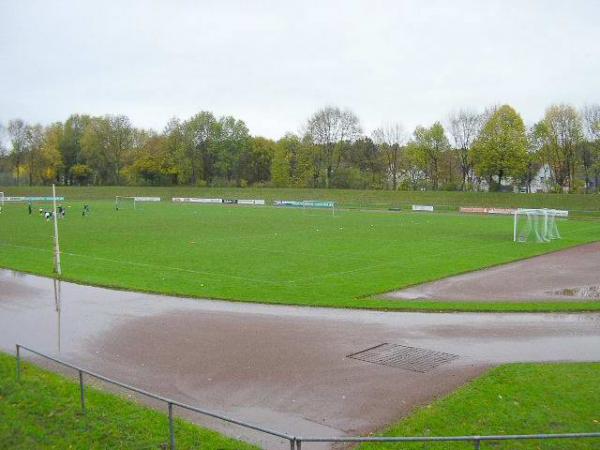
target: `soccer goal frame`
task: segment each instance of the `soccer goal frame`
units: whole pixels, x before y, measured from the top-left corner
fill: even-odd
[[[335,216],[335,201],[309,200],[303,200],[301,203],[304,213],[308,209],[332,209],[332,215]]]
[[[133,196],[116,196],[115,199],[115,210],[119,211],[121,203],[125,200],[131,200],[133,203],[133,209],[136,209],[137,197]]]
[[[532,239],[536,242],[549,242],[553,240],[561,238],[556,221],[560,213],[559,211],[552,209],[524,209],[520,208],[514,211],[513,236],[513,242],[526,242]],[[522,220],[526,220],[525,224]]]
[[[4,192],[0,192],[0,207],[4,207],[5,201],[5,196]]]
[[[119,211],[119,202],[125,200],[133,200],[133,209],[136,209],[138,202],[160,202],[162,198],[158,197],[136,196],[115,196],[115,209]]]

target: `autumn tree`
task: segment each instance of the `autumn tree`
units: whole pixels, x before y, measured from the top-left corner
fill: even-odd
[[[360,177],[359,181],[355,176],[350,185],[354,188],[372,188],[370,189],[381,188],[387,184],[386,173],[386,162],[382,154],[381,147],[377,145],[370,137],[361,137],[349,146],[345,158],[345,164],[347,168],[357,170]],[[347,175],[351,175],[348,171]]]
[[[25,156],[29,185],[33,187],[35,174],[40,171],[42,146],[44,145],[44,128],[39,124],[27,126],[26,139],[27,140]]]
[[[329,188],[333,177],[342,159],[342,155],[347,144],[351,143],[360,136],[362,131],[358,117],[350,110],[342,110],[337,107],[328,106],[318,111],[309,118],[305,126],[305,136],[313,143],[317,145],[322,154],[319,162],[323,162],[325,173],[325,187]]]
[[[584,106],[582,113],[584,125],[584,131],[586,139],[582,149],[582,153],[581,157],[586,179],[586,192],[590,183],[590,177],[594,177],[594,185],[597,192],[600,187],[600,104],[593,104]]]
[[[379,151],[384,157],[388,174],[391,180],[393,190],[397,189],[401,163],[401,154],[403,145],[405,144],[406,138],[402,125],[398,123],[394,123],[381,126],[372,132],[372,138]]]
[[[414,136],[414,140],[416,147],[421,154],[423,162],[425,163],[425,170],[431,182],[432,189],[436,191],[439,187],[440,161],[443,153],[447,151],[450,147],[449,142],[445,134],[444,129],[440,122],[436,122],[429,128],[419,126],[415,129]]]
[[[273,186],[278,187],[289,187],[291,184],[291,162],[290,160],[291,156],[281,139],[275,146],[271,163],[271,173]]]
[[[312,167],[310,151],[310,146],[305,145],[299,137],[292,133],[288,133],[277,142],[273,157],[271,169],[273,184],[278,187],[299,186],[309,186],[312,181]]]
[[[96,176],[96,182],[100,184],[121,184],[121,172],[125,165],[127,154],[132,150],[134,133],[129,119],[125,116],[116,116],[109,115],[102,117],[95,117],[90,119],[81,138],[82,155]]]
[[[471,155],[474,168],[477,175],[487,179],[492,190],[494,177],[496,177],[497,186],[500,187],[503,179],[507,177],[520,177],[526,169],[527,161],[527,149],[528,145],[525,126],[520,115],[508,104],[495,109],[486,121],[478,137],[473,144]]]
[[[248,128],[244,122],[231,116],[224,116],[219,119],[218,124],[219,135],[216,143],[217,167],[219,176],[224,179],[228,184],[235,183],[235,185],[240,186],[242,171],[241,165],[244,155],[251,151],[250,146],[251,139]]]
[[[39,160],[38,171],[36,175],[37,180],[43,184],[50,184],[58,181],[63,165],[62,155],[60,150],[64,132],[63,123],[57,122],[45,128],[42,146],[39,153]]]
[[[571,192],[573,188],[577,158],[577,148],[582,138],[582,124],[581,119],[576,109],[569,105],[551,105],[546,111],[544,118],[536,127],[536,133],[543,143],[542,150],[545,160],[551,167],[557,184],[561,187],[567,186]]]
[[[85,164],[85,158],[82,152],[82,146],[81,142],[86,128],[89,124],[91,120],[90,116],[73,114],[64,122],[62,136],[59,148],[61,155],[64,184],[68,184],[79,183],[86,178],[81,176],[84,173],[91,173],[91,169]],[[72,168],[77,165],[77,176],[76,178]]]
[[[478,135],[481,128],[482,116],[474,111],[466,110],[461,110],[450,115],[449,121],[450,125],[450,134],[453,140],[454,146],[458,153],[462,175],[461,186],[461,190],[465,191],[466,184],[469,180],[471,169],[470,151],[474,142]]]
[[[189,170],[189,182],[192,186],[196,184],[201,180],[206,180],[209,184],[214,176],[216,159],[213,144],[218,134],[218,127],[217,120],[211,112],[206,111],[202,111],[181,124],[181,129],[177,127],[173,128],[174,132],[181,132],[183,140],[179,148],[180,151],[179,156],[183,163]]]
[[[16,179],[16,184],[19,185],[20,175],[22,165],[24,164],[28,149],[28,142],[29,128],[22,119],[16,119],[9,121],[7,128],[11,146],[9,155],[14,167],[14,171]]]
[[[140,146],[136,146],[133,156],[134,156],[132,164],[128,168],[129,176],[135,181],[150,185],[161,185],[176,184],[178,172],[175,162],[175,154],[169,151],[169,147],[166,145],[167,137],[163,135],[158,135],[149,132],[147,137]]]
[[[240,164],[242,172],[242,179],[247,183],[251,184],[267,182],[271,180],[271,171],[272,163],[276,150],[277,145],[273,140],[262,137],[252,137],[250,141],[247,151],[244,152],[241,158]]]

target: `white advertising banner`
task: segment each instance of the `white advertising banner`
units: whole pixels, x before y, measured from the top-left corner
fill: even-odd
[[[162,198],[158,197],[134,197],[134,200],[138,202],[160,202]]]
[[[259,199],[240,199],[236,202],[239,204],[248,205],[265,205],[265,200]]]
[[[432,212],[434,211],[434,207],[431,205],[412,205],[412,210],[415,211],[423,211]]]
[[[171,199],[173,202],[190,203],[209,203],[216,204],[216,203],[220,204],[224,201],[223,200],[219,198],[182,198],[176,197]]]

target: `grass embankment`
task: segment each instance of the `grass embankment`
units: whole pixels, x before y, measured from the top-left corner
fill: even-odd
[[[376,299],[379,293],[533,256],[600,239],[600,221],[562,220],[559,226],[563,239],[545,244],[520,244],[512,242],[512,218],[505,216],[483,216],[448,213],[435,214],[406,212],[384,213],[373,211],[339,211],[334,217],[329,210],[281,209],[269,207],[175,204],[168,202],[140,204],[138,208],[115,211],[112,201],[87,201],[92,210],[91,216],[81,217],[82,201],[69,201],[67,218],[60,221],[63,279],[98,285],[185,296],[300,305],[399,310],[534,311],[567,311],[600,310],[600,302],[530,303],[501,303],[400,301]],[[52,225],[37,214],[29,215],[25,204],[7,204],[0,218],[0,267],[52,276]]]
[[[510,364],[496,368],[448,396],[416,411],[407,418],[392,426],[383,434],[387,436],[436,436],[481,435],[600,432],[600,363],[555,363],[549,364]],[[600,439],[490,442],[481,444],[482,449],[582,449],[590,450],[600,448]],[[361,446],[360,450],[373,449],[473,449],[473,443],[423,443],[405,444],[370,444]]]
[[[598,407],[600,403],[600,363],[554,363],[550,364],[510,364],[497,368],[446,397],[418,410],[387,430],[383,435],[394,436],[491,435],[504,434],[569,433],[600,432],[600,417]],[[87,387],[86,394],[88,408],[87,417],[80,413],[78,384],[70,380],[27,363],[22,364],[22,382],[15,381],[15,357],[0,353],[0,440],[4,447],[17,449],[58,448],[90,449],[95,448],[157,448],[168,441],[168,423],[165,415],[120,397]],[[176,419],[176,434],[178,448],[249,449],[254,447]],[[597,449],[600,442],[595,440],[521,441],[483,443],[482,448],[507,449]],[[427,448],[473,449],[472,444],[449,443],[362,445],[360,449]]]
[[[177,197],[258,198],[270,201],[277,200],[302,200],[315,199],[336,201],[341,207],[355,207],[385,209],[392,207],[405,207],[415,204],[435,205],[440,208],[456,210],[461,206],[548,208],[556,208],[574,211],[593,211],[600,212],[600,194],[526,194],[471,192],[413,191],[391,191],[320,189],[242,188],[204,188],[184,186],[166,187],[117,186],[95,187],[65,187],[59,186],[57,191],[69,201],[98,200],[114,200],[115,195],[128,196],[159,196],[166,200]],[[21,196],[34,195],[51,195],[51,187],[10,186],[0,188],[7,195]]]
[[[79,385],[71,380],[27,363],[22,364],[22,382],[17,382],[15,376],[15,358],[0,352],[0,447],[14,449],[120,449],[159,448],[169,442],[168,419],[166,415],[138,404],[130,400],[89,387],[86,388],[87,416],[82,415],[79,402]],[[197,427],[180,419],[176,419],[176,442],[178,448],[229,449],[254,449],[251,445],[225,437],[213,431]]]

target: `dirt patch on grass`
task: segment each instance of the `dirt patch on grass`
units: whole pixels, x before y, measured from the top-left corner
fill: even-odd
[[[597,242],[496,267],[453,277],[385,294],[382,298],[409,300],[427,299],[455,301],[510,301],[514,302],[547,301],[600,301],[600,242]]]

